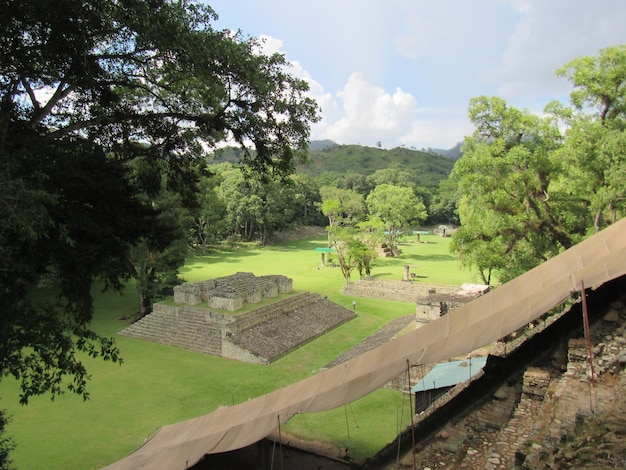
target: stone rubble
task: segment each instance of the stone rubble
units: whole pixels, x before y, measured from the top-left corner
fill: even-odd
[[[449,423],[414,454],[409,452],[398,462],[385,468],[397,470],[411,468],[426,469],[523,469],[585,469],[626,468],[626,371],[626,309],[623,300],[612,303],[606,314],[591,326],[591,337],[593,360],[593,378],[591,373],[587,342],[582,338],[569,339],[566,355],[558,350],[544,363],[527,369],[520,381],[502,386],[485,404],[453,423]]]

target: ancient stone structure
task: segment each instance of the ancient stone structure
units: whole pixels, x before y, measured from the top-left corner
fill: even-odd
[[[428,322],[446,314],[470,301],[488,291],[490,286],[471,284],[464,284],[459,288],[453,289],[432,287],[427,290],[427,293],[419,297],[416,301],[416,320],[420,322]]]
[[[380,280],[361,280],[350,284],[344,288],[344,294],[377,299],[416,303],[416,321],[424,323],[444,315],[488,291],[489,286],[473,284],[465,284],[460,287],[445,285],[424,284],[417,282],[411,282]]]
[[[174,300],[181,305],[155,304],[152,313],[124,329],[120,334],[128,336],[252,363],[267,364],[355,317],[356,313],[309,292],[289,295],[292,291],[291,279],[281,276],[270,276],[256,277],[250,273],[238,273],[231,276],[204,282],[182,285],[175,289]],[[232,313],[245,303],[258,303],[263,298],[277,297],[281,294],[287,296],[244,313]]]
[[[256,277],[251,273],[239,272],[230,276],[194,283],[189,283],[174,287],[174,301],[181,304],[196,305],[206,301],[209,307],[222,310],[233,311],[241,309],[244,303],[254,304],[260,302],[264,298],[270,298],[275,297],[279,294],[287,293],[292,291],[292,279],[279,275],[272,275]]]

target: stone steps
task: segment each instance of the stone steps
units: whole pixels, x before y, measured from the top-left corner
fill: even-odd
[[[227,350],[226,357],[260,363],[268,363],[281,357],[305,343],[311,341],[333,328],[353,318],[356,314],[350,310],[321,298],[319,294],[305,292],[278,301],[239,315],[215,313],[207,309],[187,306],[179,307],[172,307],[156,304],[153,312],[120,332],[122,335],[221,356]]]
[[[183,307],[179,310],[177,315],[171,315],[168,311],[156,308],[154,312],[126,328],[120,334],[136,338],[213,354],[221,354],[221,328],[208,322],[200,309],[187,308]]]
[[[249,351],[253,355],[268,363],[272,362],[340,325],[357,316],[354,312],[322,298],[317,294],[309,294],[280,307],[281,315],[233,333],[229,339],[236,346]]]

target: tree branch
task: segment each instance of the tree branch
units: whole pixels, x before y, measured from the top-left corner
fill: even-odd
[[[37,99],[36,98],[35,94],[29,82],[23,77],[20,80],[21,84],[23,85],[31,100],[33,106],[36,110],[40,110],[41,106]]]
[[[52,112],[52,110],[59,102],[70,94],[74,90],[74,86],[68,85],[65,81],[61,81],[58,85],[54,93],[43,108],[37,107],[38,112],[34,113],[33,117],[31,121],[31,125],[33,128]]]
[[[224,114],[224,110],[214,115],[202,115],[188,114],[177,112],[170,112],[139,114],[117,114],[105,116],[100,116],[90,120],[82,121],[78,121],[65,127],[49,133],[45,138],[47,140],[59,139],[79,130],[91,128],[96,126],[124,122],[129,122],[134,121],[138,123],[143,123],[170,118],[176,119],[180,121],[188,121],[193,122],[197,125],[201,124],[206,125],[211,124],[217,124]],[[225,123],[219,122],[220,126],[225,127]],[[217,130],[219,126],[214,125],[213,128]]]

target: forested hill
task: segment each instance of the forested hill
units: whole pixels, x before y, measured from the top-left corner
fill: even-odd
[[[356,145],[341,145],[333,144],[317,150],[313,144],[309,152],[309,164],[298,166],[298,172],[306,173],[316,176],[326,172],[333,172],[344,174],[354,172],[366,175],[372,174],[378,170],[392,168],[409,172],[413,177],[413,181],[420,186],[431,188],[437,188],[440,180],[447,178],[454,164],[454,160],[435,153],[399,147],[392,149],[386,149]]]
[[[436,190],[440,181],[448,177],[454,165],[455,158],[446,157],[434,150],[417,150],[401,147],[387,149],[357,145],[340,145],[330,141],[313,141],[309,147],[308,164],[301,164],[297,166],[297,172],[317,176],[327,173],[337,173],[343,175],[350,173],[357,173],[367,176],[372,174],[381,169],[395,169],[409,172],[414,183],[420,186]],[[220,150],[216,155],[215,162],[229,161],[234,163],[240,155],[240,151],[233,148]]]

